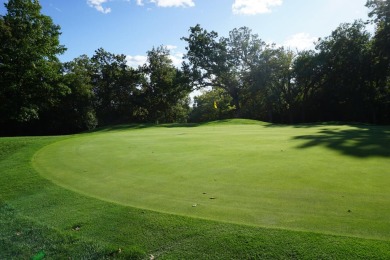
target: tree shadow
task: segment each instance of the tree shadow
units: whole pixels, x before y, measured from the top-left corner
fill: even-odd
[[[157,124],[148,123],[144,124],[126,124],[118,125],[106,126],[95,129],[87,132],[88,133],[108,132],[111,131],[122,131],[138,129],[153,128],[174,128],[187,127],[185,128],[192,127],[196,127],[201,125],[202,124],[190,123],[177,123]]]
[[[346,155],[361,158],[378,157],[382,157],[386,158],[390,157],[390,128],[383,126],[354,126],[353,129],[338,130],[332,129],[323,129],[318,132],[318,134],[297,136],[292,138],[295,140],[306,141],[303,143],[297,147],[303,149],[320,145],[340,152]]]
[[[100,132],[116,131],[136,129],[153,128],[190,128],[202,126],[226,125],[258,125],[267,126],[270,124],[263,122],[254,120],[238,119],[221,119],[223,120],[209,121],[211,122],[189,123],[168,123],[158,124],[150,123],[128,124],[112,125],[100,127],[90,131],[88,131],[85,133]]]
[[[264,126],[273,128],[273,127],[277,128],[280,127],[284,127],[303,128],[324,127],[329,126],[344,126],[346,125],[351,126],[362,127],[374,126],[370,124],[358,123],[349,122],[346,124],[345,122],[333,121],[328,121],[326,122],[316,122],[306,123],[286,124],[272,123],[264,124]]]
[[[98,128],[88,131],[84,132],[87,133],[96,133],[113,131],[117,131],[135,129],[141,129],[151,127],[147,124],[123,124],[119,125],[114,125],[98,127]]]

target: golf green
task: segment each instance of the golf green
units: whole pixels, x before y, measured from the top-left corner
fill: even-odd
[[[40,174],[56,184],[73,191],[99,199],[134,207],[187,216],[266,227],[281,228],[371,238],[390,239],[390,127],[367,126],[313,125],[279,126],[243,120],[233,122],[209,124],[193,127],[176,127],[172,125],[141,128],[131,127],[114,130],[78,135],[45,147],[36,153],[33,159],[33,165]]]

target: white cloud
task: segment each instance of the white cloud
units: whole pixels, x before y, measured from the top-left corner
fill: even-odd
[[[271,9],[270,8],[274,6],[278,6],[282,5],[283,1],[281,0],[235,0],[235,1],[232,6],[233,14],[253,15],[265,13],[270,13]]]
[[[143,65],[147,62],[147,56],[138,55],[134,56],[132,56],[128,55],[127,57],[126,55],[127,64],[131,67],[136,68]]]
[[[170,58],[171,59],[174,66],[179,68],[180,67],[181,67],[183,60],[183,58],[184,54],[179,52],[173,52],[175,53],[171,53]]]
[[[134,0],[136,4],[139,6],[144,6],[144,2],[156,4],[159,7],[194,7],[195,5],[194,0]],[[133,0],[87,0],[87,4],[91,7],[102,13],[106,14],[111,12],[111,8],[106,8],[102,5],[110,1],[119,1],[132,2]]]
[[[318,38],[314,37],[307,33],[298,33],[291,36],[285,41],[283,45],[287,47],[294,48],[298,49],[299,50],[311,49],[314,48],[314,42],[316,42]]]
[[[88,5],[94,8],[98,11],[103,13],[106,14],[111,12],[111,8],[105,8],[101,5],[107,2],[109,0],[87,0]]]
[[[177,46],[173,45],[165,45],[165,48],[169,50],[170,51],[177,49]]]
[[[178,51],[177,52],[178,47],[174,45],[164,45],[164,46],[168,51],[169,49],[170,54],[169,58],[171,59],[174,66],[177,67],[181,67],[181,66],[183,59],[184,54],[182,52]]]
[[[184,53],[177,51],[174,50],[177,49],[177,46],[171,45],[165,45],[165,46],[170,52],[170,56],[168,57],[172,60],[172,64],[176,67],[180,68],[183,60]],[[130,67],[136,68],[143,65],[147,63],[147,56],[142,55],[138,55],[134,56],[127,55],[126,57],[127,63]]]
[[[194,1],[192,0],[150,0],[150,2],[155,3],[157,6],[162,7],[194,7],[195,5]]]

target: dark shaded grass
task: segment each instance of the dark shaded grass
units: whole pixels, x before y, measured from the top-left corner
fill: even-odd
[[[254,120],[244,119],[226,119],[220,120],[210,122],[194,123],[177,123],[155,124],[151,123],[139,124],[126,124],[100,127],[96,129],[89,131],[89,133],[96,132],[121,131],[131,130],[134,129],[142,129],[155,127],[168,128],[180,128],[178,127],[189,128],[202,126],[209,125],[257,125],[271,126],[272,124]]]
[[[23,138],[0,138],[0,259],[30,259],[34,258],[57,259],[71,258],[76,259],[93,259],[122,258],[131,259],[155,257],[162,259],[390,259],[390,241],[372,240],[284,230],[269,229],[209,221],[158,213],[104,202],[80,195],[61,188],[40,177],[32,168],[30,162],[32,156],[40,148],[63,137],[28,137]]]
[[[298,148],[304,149],[320,145],[339,152],[345,155],[361,158],[374,157],[390,157],[390,128],[387,126],[381,126],[368,124],[335,122],[325,122],[321,123],[312,123],[291,125],[263,124],[267,127],[289,127],[300,128],[323,127],[325,128],[315,135],[306,135],[296,136],[293,140],[302,140],[306,142]],[[326,126],[338,126],[351,126],[355,129],[344,130],[346,129],[341,130],[327,129]],[[351,146],[351,140],[353,144]]]
[[[390,131],[384,127],[370,126],[359,126],[354,129],[337,131],[330,129],[325,129],[320,131],[319,134],[313,135],[296,136],[294,140],[302,140],[306,142],[298,148],[304,149],[320,145],[340,152],[345,155],[361,158],[374,157],[383,157],[387,158],[390,157]]]

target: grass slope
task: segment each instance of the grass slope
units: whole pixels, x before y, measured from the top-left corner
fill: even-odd
[[[113,204],[81,195],[55,185],[39,176],[32,167],[30,161],[35,152],[48,144],[65,139],[64,137],[34,137],[30,138],[0,138],[0,259],[37,258],[72,258],[79,259],[122,258],[147,259],[151,254],[162,259],[260,259],[374,259],[383,259],[390,258],[390,246],[388,241],[336,236],[306,232],[299,232],[238,225],[177,216]]]
[[[130,206],[163,212],[220,221],[269,227],[390,240],[390,227],[388,219],[390,212],[390,170],[389,150],[390,144],[386,128],[382,127],[325,125],[313,126],[275,126],[248,120],[235,120],[207,124],[196,127],[154,127],[106,132],[95,134],[83,135],[52,144],[39,151],[34,158],[34,165],[45,177],[66,188],[97,198]]]

